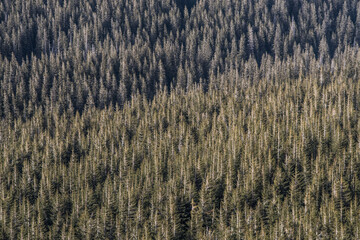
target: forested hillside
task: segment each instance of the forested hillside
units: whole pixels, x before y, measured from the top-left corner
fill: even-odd
[[[61,116],[65,111],[78,112],[93,106],[102,109],[108,106],[121,106],[134,94],[139,93],[151,100],[157,90],[178,88],[187,89],[194,83],[201,83],[205,92],[211,84],[221,89],[225,81],[233,85],[238,78],[250,85],[258,80],[296,79],[302,75],[314,74],[324,82],[328,81],[327,75],[346,67],[352,68],[358,61],[357,54],[360,41],[360,2],[356,0],[288,0],[247,0],[239,1],[185,0],[54,0],[5,0],[0,3],[0,116],[10,119],[31,117],[37,108],[47,112],[58,112]]]
[[[0,239],[337,239],[360,239],[360,81],[360,0],[222,0],[2,0],[0,4]]]

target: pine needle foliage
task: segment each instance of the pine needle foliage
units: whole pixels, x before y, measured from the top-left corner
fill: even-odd
[[[170,239],[247,238],[259,239],[266,236],[270,239],[281,237],[295,239],[324,236],[342,238],[356,238],[359,224],[358,205],[359,162],[356,137],[358,129],[356,102],[350,102],[351,96],[359,94],[358,82],[337,78],[325,86],[308,79],[289,80],[280,84],[260,80],[259,86],[237,87],[226,92],[210,88],[205,94],[201,85],[195,85],[187,92],[178,93],[161,91],[151,102],[140,95],[134,96],[131,102],[122,108],[90,109],[81,115],[69,113],[46,115],[40,110],[31,118],[25,121],[19,119],[10,124],[4,118],[1,125],[1,233],[3,238],[33,238],[54,238],[60,236],[83,239],[100,238],[166,238]],[[304,100],[299,92],[307,92]]]

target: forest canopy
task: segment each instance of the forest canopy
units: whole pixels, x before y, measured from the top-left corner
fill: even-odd
[[[360,121],[360,85],[359,81],[360,59],[360,0],[225,0],[26,0],[2,0],[0,4],[0,239],[337,239],[360,239]]]
[[[3,0],[0,4],[0,116],[7,119],[32,117],[36,108],[45,112],[56,111],[61,115],[64,111],[81,112],[88,107],[104,108],[108,106],[121,106],[135,94],[139,93],[150,99],[161,89],[187,89],[194,83],[201,84],[206,92],[211,85],[221,89],[226,84],[237,82],[256,83],[261,79],[268,80],[295,79],[312,75],[326,84],[332,76],[338,76],[340,71],[348,77],[356,77],[354,70],[358,68],[358,45],[360,41],[360,2],[356,0],[341,1],[337,0],[312,1],[302,0],[219,1],[201,0],[196,1],[150,0],[131,1],[125,0],[28,0]]]

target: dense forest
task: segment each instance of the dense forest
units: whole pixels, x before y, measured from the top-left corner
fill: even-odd
[[[360,73],[360,1],[355,0],[57,0],[2,0],[0,4],[0,239],[261,239],[360,239]]]

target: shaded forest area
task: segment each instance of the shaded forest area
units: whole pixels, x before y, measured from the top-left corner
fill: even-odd
[[[354,0],[262,0],[222,1],[200,0],[78,0],[2,0],[0,4],[0,239],[360,239],[360,121],[360,63],[360,1]]]
[[[360,3],[356,0],[345,1],[335,0],[317,1],[295,0],[228,1],[192,0],[182,1],[164,0],[160,1],[150,0],[131,1],[121,0],[61,0],[3,0],[0,4],[0,116],[7,119],[31,117],[37,108],[45,112],[57,111],[60,115],[66,111],[82,113],[87,107],[121,106],[135,94],[139,93],[150,99],[161,89],[170,90],[176,88],[186,89],[194,83],[200,83],[206,92],[211,84],[221,90],[224,80],[233,85],[235,78],[252,85],[260,80],[296,79],[301,76],[320,75],[323,82],[329,81],[329,76],[345,68],[352,68],[357,64],[358,46],[360,39]]]

